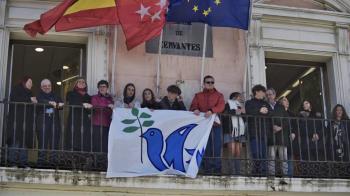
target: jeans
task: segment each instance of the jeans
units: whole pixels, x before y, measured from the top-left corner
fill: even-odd
[[[265,142],[261,137],[259,141],[255,138],[251,138],[250,141],[251,154],[253,161],[253,167],[252,174],[255,175],[262,175],[266,173],[267,169],[267,165],[266,146]]]
[[[208,141],[205,153],[205,157],[207,157],[206,161],[204,161],[204,170],[207,172],[213,171],[215,173],[220,173],[221,171],[221,162],[222,152],[221,154],[222,148],[222,130],[221,126],[213,126]]]
[[[269,159],[270,159],[268,167],[269,169],[269,174],[271,175],[275,175],[276,170],[275,166],[276,154],[277,152],[278,154],[279,159],[283,161],[282,164],[282,169],[283,175],[287,175],[288,173],[288,165],[287,161],[288,159],[287,148],[286,146],[274,145],[275,146],[270,146],[268,147],[269,153]]]

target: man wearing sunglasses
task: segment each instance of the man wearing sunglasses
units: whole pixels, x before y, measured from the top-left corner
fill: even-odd
[[[199,115],[201,112],[206,113],[203,115],[207,118],[216,113],[220,113],[224,111],[225,106],[225,102],[224,97],[221,93],[216,90],[214,85],[215,81],[213,76],[208,75],[204,77],[203,82],[204,88],[202,92],[197,93],[193,99],[190,109],[190,111],[193,111],[195,115]],[[210,160],[204,160],[204,166],[205,172],[209,172],[213,174],[219,174],[221,171],[221,159],[222,137],[222,130],[219,119],[216,119],[214,124],[208,141],[205,155]]]

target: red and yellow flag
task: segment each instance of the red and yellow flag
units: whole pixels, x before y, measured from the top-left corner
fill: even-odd
[[[119,24],[119,22],[115,0],[65,0],[57,6],[50,10],[42,14],[39,20],[33,22],[25,25],[24,29],[27,33],[33,37],[35,37],[37,33],[44,34],[50,30],[54,25],[57,32],[58,31],[62,31],[74,29],[90,27],[94,26],[114,24]]]
[[[62,31],[104,25],[121,24],[126,38],[126,43],[128,50],[129,50],[148,40],[160,35],[166,20],[165,14],[168,6],[168,0],[65,0],[57,6],[41,15],[40,19],[31,23],[25,25],[24,29],[30,36],[35,37],[37,33],[44,34],[50,30],[54,25],[56,30],[57,31]]]

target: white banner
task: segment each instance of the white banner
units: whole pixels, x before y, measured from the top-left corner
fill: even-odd
[[[133,109],[115,108],[113,114],[113,118],[109,132],[108,155],[108,164],[107,177],[132,177],[149,175],[170,174],[184,175],[188,177],[196,178],[200,165],[214,120],[214,115],[210,118],[205,118],[202,113],[201,116],[195,116],[192,112],[182,111],[156,110],[151,112],[148,108],[138,109]]]

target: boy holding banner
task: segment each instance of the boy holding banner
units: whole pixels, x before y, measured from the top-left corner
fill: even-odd
[[[190,111],[193,111],[195,115],[199,115],[201,112],[205,113],[205,117],[209,117],[213,114],[223,112],[225,107],[225,102],[223,94],[222,94],[216,90],[214,85],[215,81],[213,76],[208,75],[203,78],[203,85],[204,87],[202,92],[197,93],[193,99],[190,109]],[[209,138],[206,149],[205,157],[209,157],[210,160],[204,161],[204,166],[205,172],[210,172],[216,174],[221,173],[221,159],[222,137],[222,129],[220,120],[217,118],[212,128],[212,131]]]

